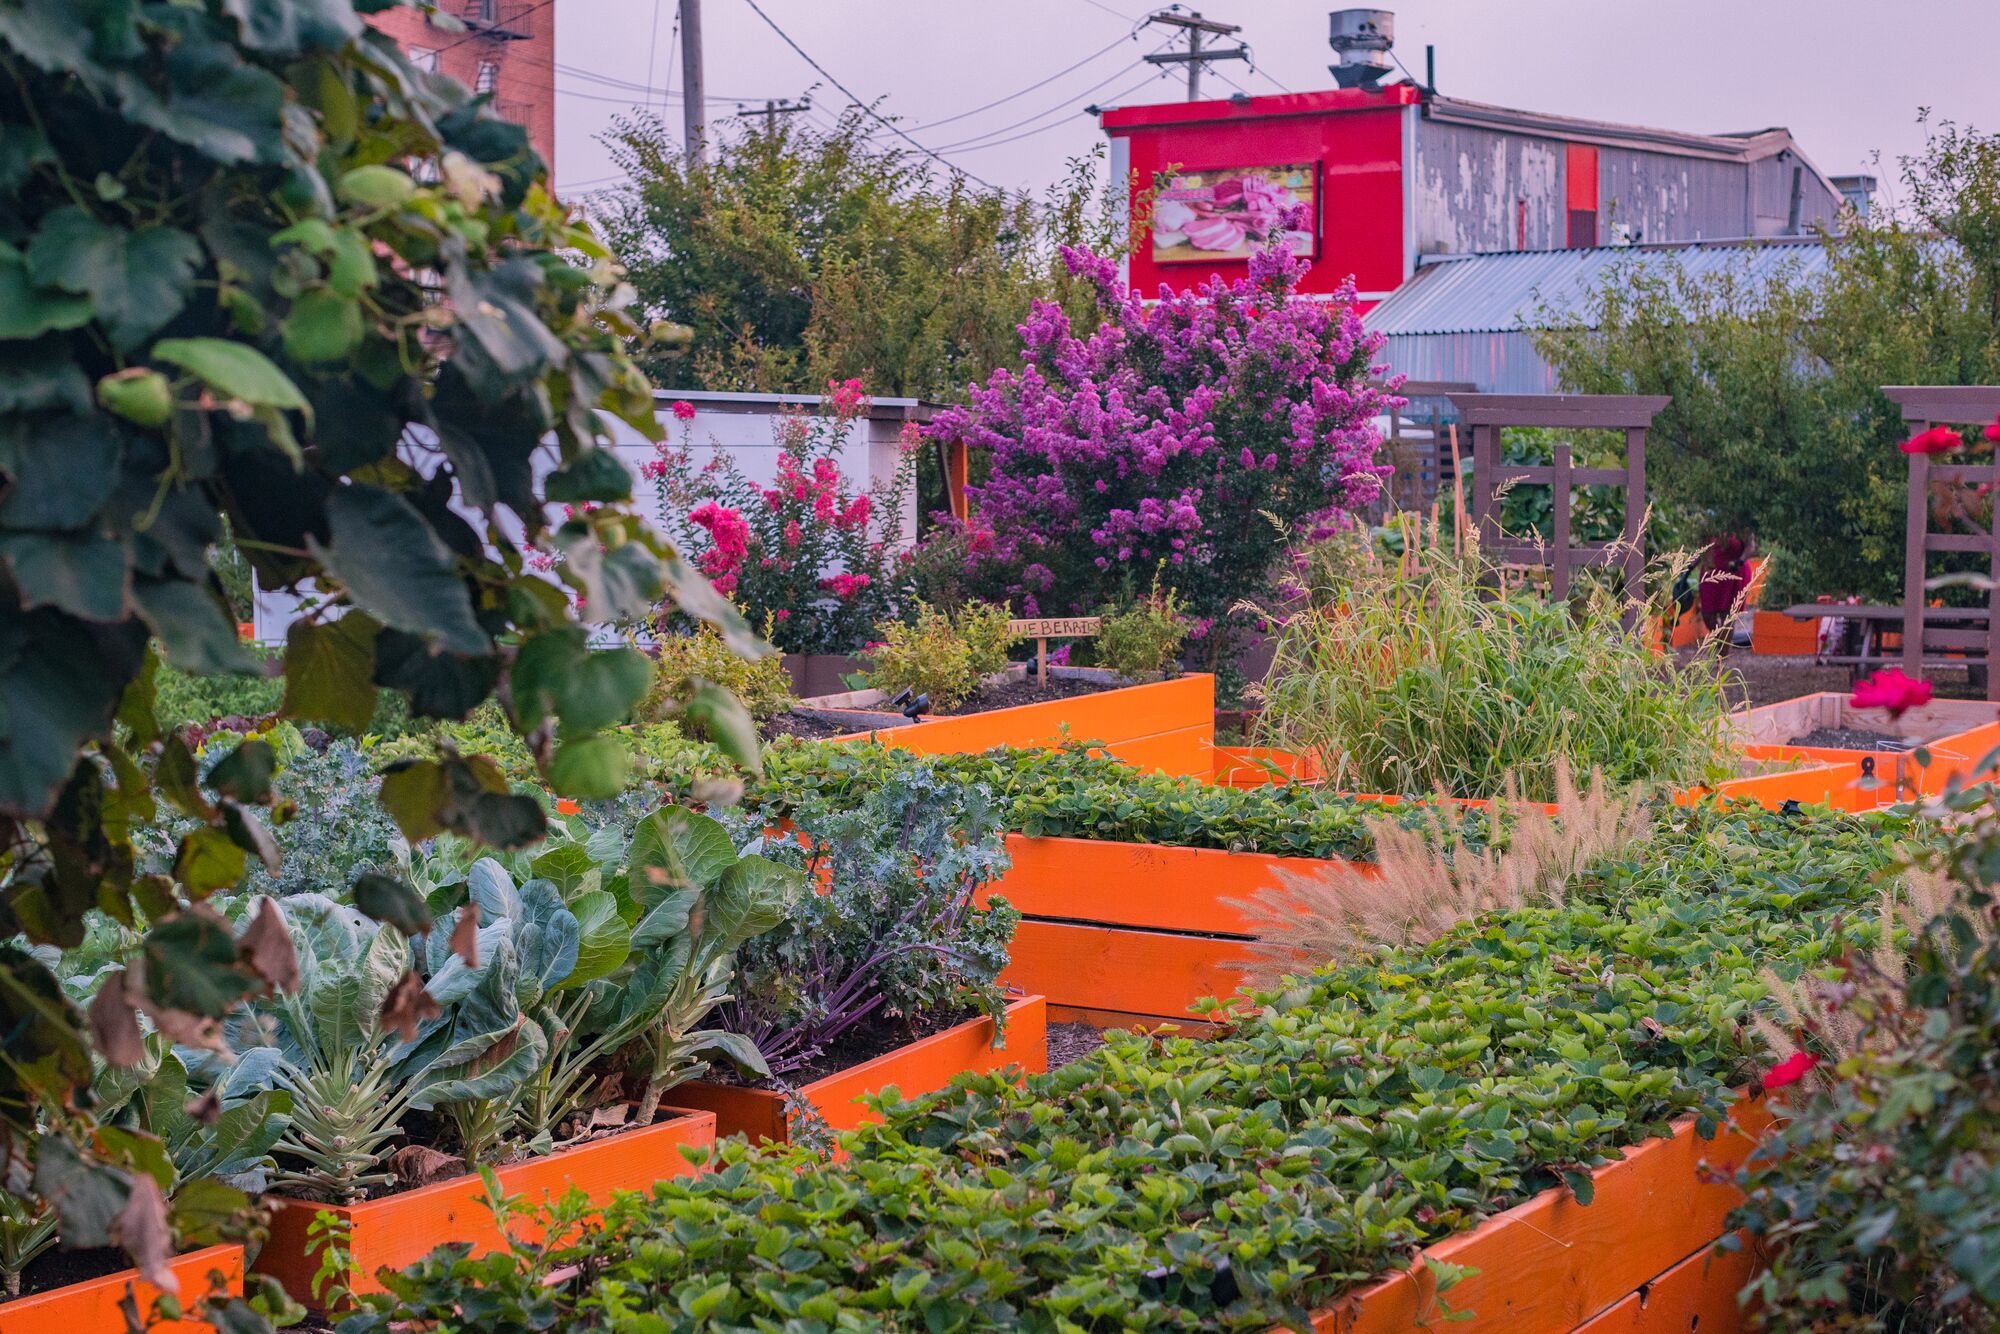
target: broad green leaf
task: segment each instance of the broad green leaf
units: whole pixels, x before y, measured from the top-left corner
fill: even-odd
[[[297,299],[281,325],[286,355],[295,361],[306,363],[341,361],[350,355],[366,334],[366,325],[358,300],[323,287],[304,294]]]
[[[559,746],[550,764],[549,782],[557,794],[579,800],[607,800],[622,791],[630,771],[630,757],[624,743],[615,736],[593,736],[567,740]]]
[[[217,890],[234,886],[241,881],[247,868],[246,852],[221,829],[204,826],[192,831],[183,838],[174,862],[174,877],[184,885],[192,896],[202,899]]]
[[[36,533],[0,532],[0,558],[12,569],[15,584],[21,591],[23,609],[49,605],[86,620],[109,622],[123,619],[129,612],[130,575],[125,547],[114,538],[86,531],[77,533]]]
[[[366,207],[389,209],[399,208],[415,197],[419,187],[407,173],[389,165],[371,165],[352,169],[339,178],[335,189],[343,200]]]
[[[645,655],[629,647],[601,650],[590,650],[583,628],[568,626],[535,636],[519,649],[510,678],[515,703],[523,728],[533,729],[552,715],[560,720],[565,736],[581,736],[626,721],[650,687],[653,667]]]
[[[160,340],[152,349],[153,358],[185,369],[223,397],[252,405],[302,412],[311,420],[311,406],[288,376],[265,355],[247,344],[220,338],[202,337]]]
[[[457,1072],[440,1072],[446,1076],[427,1083],[411,1101],[411,1106],[419,1110],[428,1110],[453,1104],[503,1098],[521,1088],[543,1068],[548,1058],[548,1039],[541,1026],[528,1019],[507,1040],[504,1057],[495,1062],[476,1060]]]
[[[75,530],[90,524],[116,491],[123,447],[117,422],[101,414],[79,417],[16,417],[0,419],[0,470],[8,474],[11,484],[0,496],[0,527],[27,530]]]
[[[338,51],[363,30],[351,0],[221,0],[222,12],[238,22],[244,47],[288,58],[309,51]]]
[[[741,1034],[720,1030],[704,1030],[688,1035],[684,1049],[692,1057],[707,1060],[719,1058],[729,1062],[744,1074],[759,1077],[769,1077],[770,1069],[762,1053],[749,1038]]]
[[[523,976],[517,993],[524,1008],[539,1002],[541,994],[562,984],[576,967],[580,946],[580,923],[552,882],[536,879],[521,887],[522,914],[513,933]]]
[[[22,413],[57,410],[85,416],[92,410],[92,391],[89,379],[75,362],[59,354],[60,350],[52,342],[48,345],[5,349],[5,358],[0,360],[0,413]]]
[[[683,707],[688,718],[728,756],[744,769],[754,772],[762,767],[761,745],[756,724],[740,701],[726,689],[712,682],[700,681]]]
[[[259,674],[263,664],[241,641],[236,627],[216,595],[201,585],[178,579],[161,580],[140,579],[134,583],[133,595],[141,615],[163,646],[167,660],[176,668],[194,675],[233,674]]]
[[[685,888],[662,893],[647,907],[630,929],[630,949],[640,951],[655,949],[680,936],[687,930],[694,907],[701,901],[702,895],[698,889]]]
[[[357,732],[366,729],[374,713],[378,691],[372,680],[379,623],[365,613],[353,610],[322,624],[296,620],[287,632],[283,713],[289,718],[327,722]]]
[[[420,637],[395,629],[383,629],[374,642],[374,684],[406,692],[412,717],[462,720],[492,693],[503,665],[499,654],[472,657],[436,650]]]
[[[435,835],[444,827],[438,815],[446,800],[447,784],[443,766],[433,761],[405,761],[390,765],[384,772],[380,790],[380,799],[406,840],[416,843]]]
[[[728,868],[705,901],[704,932],[714,932],[733,946],[775,928],[784,919],[786,911],[803,886],[803,877],[798,871],[757,855],[745,856]]]
[[[150,227],[134,230],[99,222],[79,207],[67,207],[48,214],[25,252],[30,276],[35,285],[83,294],[91,299],[94,316],[119,352],[131,351],[175,318],[187,303],[202,256],[201,244],[191,235],[173,227]]]
[[[262,802],[268,795],[277,767],[276,753],[269,743],[260,739],[245,739],[211,769],[207,776],[207,785],[222,795],[240,802]]]
[[[385,874],[370,871],[362,873],[353,884],[351,896],[355,906],[372,918],[392,926],[411,937],[427,933],[432,927],[432,917],[422,896],[401,880]]]
[[[0,340],[35,339],[52,332],[79,328],[91,320],[92,304],[87,297],[36,287],[30,279],[26,259],[19,251],[0,241]]]
[[[226,921],[204,911],[185,912],[153,926],[142,943],[141,952],[146,964],[146,986],[151,999],[161,1006],[211,1018],[222,1018],[232,1006],[258,988],[258,980],[239,965],[236,944]],[[242,853],[229,844],[241,867]]]
[[[575,964],[569,975],[558,984],[560,988],[575,987],[614,974],[629,956],[631,948],[630,930],[620,916],[615,895],[603,890],[592,890],[572,900],[570,906],[578,924],[579,940]]]
[[[681,889],[704,890],[720,882],[725,870],[737,861],[736,850],[725,829],[713,819],[670,805],[644,818],[635,829],[628,856],[631,893],[635,902],[650,906],[672,890]]]
[[[490,650],[490,639],[474,618],[470,594],[450,550],[417,510],[403,496],[371,486],[355,484],[339,488],[327,504],[331,543],[307,542],[355,602],[385,624],[434,641],[455,652],[478,656]]]
[[[545,483],[545,498],[552,503],[616,502],[630,499],[632,494],[632,474],[612,449],[592,446],[584,448],[565,466],[549,475]]]

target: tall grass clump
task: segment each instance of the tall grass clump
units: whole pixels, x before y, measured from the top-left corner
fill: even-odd
[[[1351,790],[1478,797],[1498,796],[1511,773],[1527,800],[1554,801],[1560,764],[1574,773],[1601,772],[1614,787],[1708,783],[1733,772],[1721,725],[1729,706],[1717,640],[1684,661],[1654,654],[1642,630],[1623,624],[1630,607],[1619,593],[1592,580],[1565,604],[1555,604],[1482,556],[1474,542],[1438,537],[1436,526],[1409,515],[1398,526],[1402,552],[1388,555],[1350,540],[1313,553],[1305,599],[1281,630],[1272,668],[1263,687],[1262,740],[1315,757],[1333,785]]]

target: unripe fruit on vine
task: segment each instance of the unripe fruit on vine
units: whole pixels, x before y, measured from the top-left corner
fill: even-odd
[[[132,367],[104,376],[97,384],[97,400],[106,410],[142,426],[158,427],[166,423],[173,410],[172,390],[165,376],[158,371],[144,367]]]

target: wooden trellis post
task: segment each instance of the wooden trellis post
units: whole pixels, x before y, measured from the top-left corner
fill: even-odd
[[[1931,530],[1930,486],[1933,481],[1988,486],[1990,496],[2000,497],[2000,449],[1980,463],[1934,463],[1928,454],[1911,454],[1907,510],[1905,586],[1903,610],[1903,671],[1913,677],[1921,677],[1930,650],[1985,653],[1987,699],[2000,699],[2000,674],[1993,669],[2000,660],[2000,538],[1995,531],[2000,525],[1990,518],[1984,530],[1972,533],[1938,533]],[[1930,552],[1963,552],[1983,554],[1994,586],[1988,589],[1984,629],[1929,624],[1944,617],[1926,616],[1927,559]],[[1901,408],[1903,420],[1912,434],[1938,425],[1988,424],[2000,416],[2000,386],[1883,386],[1883,393]],[[1951,619],[1980,619],[1976,613]]]
[[[1496,561],[1549,567],[1553,597],[1568,597],[1575,568],[1622,565],[1625,575],[1626,623],[1634,626],[1645,567],[1642,528],[1646,506],[1645,473],[1646,434],[1655,416],[1672,400],[1666,395],[1525,395],[1458,393],[1448,395],[1473,437],[1474,469],[1471,512],[1482,549]],[[1531,427],[1622,430],[1627,443],[1625,468],[1575,467],[1568,443],[1557,445],[1551,466],[1503,465],[1500,434],[1508,427]],[[1552,487],[1554,534],[1548,546],[1506,541],[1500,526],[1497,493],[1502,486],[1524,482]],[[1620,486],[1626,490],[1625,524],[1620,542],[1574,544],[1571,526],[1573,488],[1592,485]]]

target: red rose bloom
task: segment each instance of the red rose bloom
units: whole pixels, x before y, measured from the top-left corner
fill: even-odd
[[[1908,677],[1899,670],[1889,669],[1857,681],[1850,700],[1855,708],[1880,708],[1887,711],[1892,721],[1911,709],[1931,703],[1934,690],[1929,682]]]
[[[1818,1058],[1801,1050],[1775,1066],[1764,1075],[1762,1083],[1764,1090],[1769,1091],[1796,1083],[1820,1063]]]
[[[1922,432],[1905,441],[1900,447],[1903,453],[1932,455],[1948,452],[1962,447],[1964,442],[1958,431],[1948,427],[1938,426]]]

